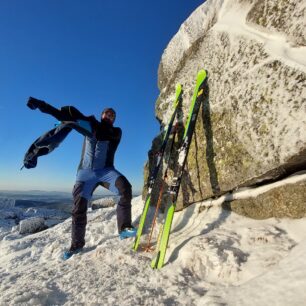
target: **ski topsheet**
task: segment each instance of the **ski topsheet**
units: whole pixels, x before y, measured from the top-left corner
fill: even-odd
[[[167,145],[176,116],[178,108],[182,93],[182,88],[181,84],[176,84],[176,91],[174,103],[174,110],[171,117],[167,127],[164,135],[162,144],[157,155],[156,165],[155,165],[151,176],[149,180],[148,192],[145,201],[145,203],[138,227],[138,228],[133,246],[133,250],[137,250],[139,246],[140,240],[143,230],[151,201],[151,196],[152,192],[163,158],[164,153]]]
[[[196,85],[192,99],[188,118],[184,129],[184,133],[181,146],[179,150],[178,159],[171,185],[169,186],[168,193],[170,194],[171,200],[170,204],[167,210],[165,220],[163,225],[161,228],[162,234],[161,232],[160,237],[156,251],[156,254],[151,263],[151,268],[162,268],[164,262],[165,256],[170,234],[173,217],[175,211],[177,199],[181,183],[181,179],[188,154],[189,149],[196,123],[197,118],[201,103],[203,100],[203,95],[206,82],[207,75],[205,70],[200,70],[197,76]]]

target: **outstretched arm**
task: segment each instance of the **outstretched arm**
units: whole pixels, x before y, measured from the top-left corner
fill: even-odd
[[[51,115],[60,121],[73,121],[82,120],[91,121],[93,116],[88,116],[88,117],[82,114],[79,110],[72,106],[65,106],[60,108],[62,109],[58,109],[54,107],[46,102],[32,97],[30,97],[27,102],[27,106],[33,110],[38,108],[41,112]]]
[[[41,112],[49,114],[56,118],[56,119],[60,121],[64,120],[61,118],[63,117],[60,110],[52,106],[44,101],[31,97],[29,97],[27,104],[27,105],[30,109],[34,110],[38,108]]]
[[[98,124],[98,122],[94,116],[86,116],[82,114],[79,110],[72,106],[64,106],[59,109],[56,108],[44,101],[31,97],[27,101],[27,106],[32,109],[38,109],[42,112],[48,114],[52,116],[58,120],[64,122],[75,122],[78,124],[73,126],[73,128],[85,136],[93,136],[95,133],[95,128]]]

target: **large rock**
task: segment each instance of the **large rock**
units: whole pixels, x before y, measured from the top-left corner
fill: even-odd
[[[293,218],[299,218],[306,217],[306,181],[279,187],[268,191],[254,198],[235,200],[226,204],[233,211],[239,214],[256,219],[263,219],[275,217],[280,218],[286,217]]]
[[[248,186],[276,180],[294,172],[306,168],[306,59],[305,17],[306,5],[304,0],[272,1],[229,0],[225,2],[220,0],[208,0],[195,11],[184,23],[170,42],[162,57],[159,69],[159,81],[160,95],[156,104],[156,116],[163,126],[167,124],[171,113],[175,84],[179,82],[183,85],[183,105],[180,116],[186,120],[195,82],[197,71],[204,67],[208,72],[208,87],[205,100],[200,111],[189,155],[180,195],[178,209],[190,203],[218,195],[242,186]]]
[[[37,217],[33,217],[31,218],[25,219],[19,222],[19,233],[22,234],[30,234],[38,232],[43,230],[47,228],[44,218]]]

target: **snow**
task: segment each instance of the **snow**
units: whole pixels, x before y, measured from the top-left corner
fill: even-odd
[[[116,230],[116,214],[114,206],[89,212],[85,251],[81,254],[75,255],[66,262],[61,259],[64,249],[68,247],[70,240],[70,219],[42,232],[14,239],[3,239],[0,243],[0,305],[7,305],[73,305],[78,304],[105,305],[302,305],[306,299],[306,263],[304,259],[306,252],[306,218],[296,220],[288,219],[270,219],[261,221],[249,219],[223,209],[219,204],[207,207],[201,203],[197,203],[180,212],[175,213],[172,232],[166,258],[166,265],[160,270],[150,269],[151,253],[131,251],[132,239],[119,240]],[[134,220],[139,220],[143,207],[143,201],[137,196],[132,203]]]
[[[27,233],[48,227],[55,226],[53,225],[57,224],[70,216],[67,212],[56,209],[50,209],[39,207],[32,207],[24,208],[16,206],[16,199],[10,198],[0,197],[0,239],[14,239],[19,236],[19,233]],[[46,202],[42,201],[42,205]]]

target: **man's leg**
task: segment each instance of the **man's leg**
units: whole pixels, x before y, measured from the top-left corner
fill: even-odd
[[[74,187],[73,192],[73,198],[72,223],[71,242],[71,246],[70,250],[73,250],[83,248],[85,244],[85,236],[87,220],[87,206],[90,199],[93,191],[96,185],[94,181],[91,180],[86,182],[77,181]]]
[[[99,176],[99,181],[102,186],[119,195],[120,195],[119,202],[117,206],[117,220],[118,232],[120,233],[124,228],[128,227],[132,227],[131,214],[132,187],[128,180],[119,172],[113,168],[109,168],[102,171]]]
[[[123,176],[119,176],[115,181],[115,185],[117,189],[120,196],[120,199],[117,206],[117,220],[118,230],[119,232],[125,228],[130,227],[132,227],[131,214],[131,207],[132,191],[132,187],[128,180]]]

